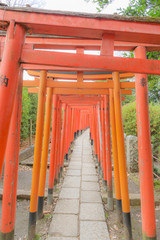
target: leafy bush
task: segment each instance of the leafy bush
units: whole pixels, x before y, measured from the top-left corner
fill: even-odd
[[[38,94],[29,94],[30,102],[31,102],[30,111],[29,115],[30,115],[29,119],[32,119],[32,134],[35,135],[36,129],[36,124],[37,114],[38,98]]]
[[[37,108],[38,98],[37,94],[28,94],[28,90],[27,88],[23,88],[22,103],[22,109],[21,126],[21,140],[25,140],[28,136],[29,138],[30,121],[31,118],[32,120],[32,133],[34,136],[36,127],[36,122]]]
[[[155,105],[152,103],[149,104],[150,120],[150,125],[151,137],[151,141],[153,145],[153,155],[157,157],[159,157],[160,155],[160,104]],[[137,136],[137,129],[136,110],[136,103],[134,102],[126,105],[122,107],[123,121],[124,131],[126,134],[127,135],[132,135]]]

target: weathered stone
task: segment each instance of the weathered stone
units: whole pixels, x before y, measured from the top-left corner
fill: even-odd
[[[78,240],[78,238],[73,238],[75,237],[71,238],[73,237],[50,237],[46,239],[49,240]]]
[[[96,221],[100,220],[101,221],[105,220],[103,205],[99,203],[81,203],[80,208],[80,220],[93,220],[91,221],[98,220]]]
[[[81,165],[70,165],[68,170],[81,170]]]
[[[137,138],[136,136],[131,136],[131,135],[126,137],[126,147],[127,155],[126,153],[127,157],[127,166],[128,172],[138,172],[138,148],[137,143],[138,145]]]
[[[82,190],[91,191],[99,191],[100,190],[99,185],[97,182],[90,182],[82,181],[82,185],[80,186],[82,186]]]
[[[65,175],[70,176],[80,176],[81,175],[81,171],[80,170],[76,170],[68,169],[67,174]]]
[[[34,152],[34,146],[35,145],[31,146],[28,148],[20,152],[19,157],[19,162],[23,161],[23,160],[27,159],[32,156],[33,156]]]
[[[80,189],[78,188],[62,188],[59,198],[62,199],[79,199],[79,195]]]
[[[81,202],[87,202],[94,203],[94,202],[98,203],[102,203],[102,198],[101,200],[100,192],[94,191],[81,191]]]
[[[93,162],[89,163],[86,163],[84,161],[82,166],[88,168],[95,168],[95,164]]]
[[[64,181],[63,186],[65,188],[79,188],[80,186],[80,177],[78,176],[66,176]]]
[[[82,175],[82,181],[93,182],[98,182],[98,177],[95,175]]]
[[[72,214],[78,214],[79,210],[79,200],[75,199],[59,199],[57,203],[55,208],[54,213]]]
[[[80,221],[80,240],[110,240],[110,239],[107,226],[105,222],[93,221]]]
[[[78,216],[69,214],[54,214],[53,217],[49,230],[49,235],[57,237],[77,237],[78,235]]]
[[[96,175],[96,171],[95,168],[82,168],[82,175]]]

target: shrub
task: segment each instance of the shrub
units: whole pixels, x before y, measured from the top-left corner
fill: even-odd
[[[33,136],[35,134],[36,124],[37,109],[38,99],[38,95],[36,94],[28,94],[28,88],[23,88],[22,103],[22,109],[21,126],[21,140],[24,140],[29,137],[30,119],[32,119],[32,132]]]
[[[21,140],[23,140],[27,138],[29,134],[29,124],[30,114],[29,116],[31,103],[29,96],[28,95],[28,90],[27,88],[23,88],[22,99],[22,109],[21,124]]]
[[[152,103],[149,104],[150,120],[150,125],[151,137],[151,141],[153,145],[153,155],[156,155],[154,156],[159,157],[160,155],[160,104],[155,105]],[[137,103],[133,102],[123,106],[122,110],[123,118],[124,133],[125,131],[126,135],[133,135],[137,136],[137,129],[136,110],[136,104]]]

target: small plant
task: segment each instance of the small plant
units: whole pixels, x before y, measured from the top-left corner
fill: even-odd
[[[41,236],[38,234],[36,234],[34,238],[31,240],[41,240]]]
[[[154,180],[154,187],[156,190],[160,190],[160,181],[156,180]]]
[[[47,219],[51,219],[53,215],[51,214],[44,214],[44,219],[49,220]]]
[[[154,166],[153,171],[157,176],[160,176],[160,173],[157,167],[155,167]],[[156,178],[155,174],[154,177],[155,178]]]

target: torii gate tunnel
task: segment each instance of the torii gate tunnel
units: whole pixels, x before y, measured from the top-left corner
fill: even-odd
[[[110,15],[103,15],[63,12],[57,12],[28,8],[0,8],[0,27],[2,31],[0,43],[1,50],[0,83],[0,177],[2,172],[3,163],[5,157],[5,168],[1,226],[1,239],[14,239],[16,199],[19,152],[22,93],[22,87],[27,85],[29,93],[38,93],[38,104],[34,158],[30,205],[28,236],[29,240],[35,236],[37,212],[40,219],[43,215],[43,209],[51,119],[51,111],[53,107],[52,120],[51,147],[48,196],[48,204],[52,202],[54,186],[62,175],[64,158],[68,159],[68,153],[74,138],[87,128],[90,127],[91,140],[94,147],[100,172],[108,194],[108,209],[113,211],[112,169],[111,150],[112,144],[115,192],[117,217],[119,221],[123,221],[125,240],[132,239],[132,234],[126,162],[121,106],[124,96],[132,94],[132,87],[136,90],[137,124],[140,182],[142,227],[143,239],[156,239],[155,213],[153,183],[151,142],[149,121],[148,102],[147,74],[153,74],[160,75],[160,61],[146,59],[146,51],[160,51],[160,23],[158,19],[126,17]],[[113,57],[113,51],[135,51],[135,58]],[[35,77],[35,81],[23,81],[23,70],[27,70],[30,75]],[[85,50],[99,50],[101,55],[85,54]],[[119,81],[135,76],[135,82]],[[74,50],[74,53],[63,51],[65,50]],[[61,114],[63,110],[63,118],[61,123]]]

